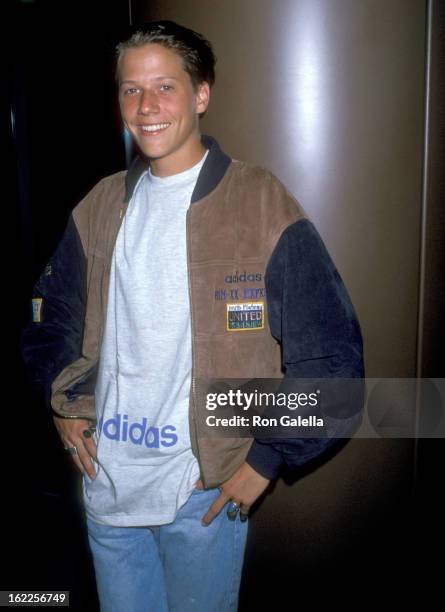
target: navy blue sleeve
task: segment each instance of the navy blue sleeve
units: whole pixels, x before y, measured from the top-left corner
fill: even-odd
[[[285,379],[348,379],[364,377],[363,350],[361,330],[352,304],[345,287],[317,231],[311,222],[305,219],[294,223],[283,232],[269,261],[266,273],[266,292],[271,333],[282,345]],[[316,438],[255,438],[246,460],[257,472],[270,479],[277,477],[281,465],[295,468],[318,456],[334,444],[338,438],[320,436]],[[344,420],[344,434],[346,438],[360,424],[363,405],[363,390],[360,385],[352,400],[358,405],[350,407],[353,418]]]
[[[48,405],[50,404],[51,386],[52,382],[65,367],[80,357],[82,344],[86,299],[86,259],[74,220],[71,215],[63,236],[55,252],[40,277],[34,289],[32,303],[31,320],[23,331],[21,339],[23,355],[29,377],[35,386],[43,388]]]

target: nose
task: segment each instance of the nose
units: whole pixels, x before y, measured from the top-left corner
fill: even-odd
[[[142,94],[140,98],[140,102],[138,112],[141,114],[146,114],[155,113],[159,111],[159,105],[158,98],[156,92],[149,90],[143,90]]]

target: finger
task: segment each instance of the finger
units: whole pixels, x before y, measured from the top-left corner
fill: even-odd
[[[77,468],[80,472],[83,475],[85,472],[84,468],[77,454],[73,455],[72,454],[72,459]]]
[[[96,472],[95,467],[93,463],[93,456],[95,456],[95,451],[93,446],[92,452],[86,447],[83,441],[79,441],[77,448],[77,457],[80,461],[83,468],[90,478],[94,480],[96,476]]]
[[[96,475],[96,471],[93,463],[91,454],[84,445],[83,440],[79,438],[78,440],[65,441],[65,449],[70,452],[71,457],[76,466],[83,475],[86,472],[91,479],[95,479]],[[72,452],[71,449],[75,449],[75,452]]]
[[[195,488],[199,490],[203,490],[204,489],[204,485],[201,479],[199,479],[196,484],[195,487]]]
[[[97,446],[94,437],[88,438],[83,437],[82,441],[83,445],[86,449],[91,457],[96,460],[97,454]]]
[[[64,449],[70,456],[73,462],[77,468],[82,474],[84,473],[84,469],[80,460],[78,456],[77,448],[75,444],[71,442],[65,440],[64,443]]]
[[[240,506],[240,510],[239,515],[241,522],[243,522],[247,521],[249,512],[250,510],[249,506],[245,505],[246,504],[241,504]]]
[[[203,518],[202,521],[203,526],[208,526],[213,520],[220,512],[229,499],[227,495],[222,492],[211,506]]]
[[[92,438],[87,440],[80,438],[69,440],[65,437],[63,437],[62,440],[65,450],[76,449],[76,453],[69,453],[73,455],[78,454],[79,449],[86,449],[91,458],[96,459],[97,453],[97,446],[95,440]]]

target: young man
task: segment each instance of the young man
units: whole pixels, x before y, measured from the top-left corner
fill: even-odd
[[[122,119],[141,152],[129,170],[102,180],[73,211],[64,238],[36,286],[33,302],[33,321],[24,333],[24,355],[37,380],[47,389],[60,438],[84,477],[84,500],[102,610],[236,611],[249,510],[284,464],[293,467],[316,457],[335,441],[326,437],[289,439],[209,438],[199,436],[197,424],[206,409],[198,393],[200,381],[218,378],[280,378],[283,368],[287,376],[303,378],[354,378],[363,376],[362,347],[359,325],[346,291],[318,235],[295,200],[269,172],[229,158],[212,138],[200,136],[199,118],[208,109],[215,61],[211,46],[201,35],[168,21],[149,23],[118,46],[117,72]]]

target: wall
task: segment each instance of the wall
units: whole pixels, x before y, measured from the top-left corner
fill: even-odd
[[[154,2],[132,1],[133,24],[150,19],[172,19],[205,34],[213,43],[217,57],[217,79],[210,108],[202,124],[203,131],[213,134],[232,156],[269,167],[297,197],[316,224],[348,288],[359,315],[364,336],[368,377],[414,377],[417,365],[419,280],[421,259],[427,5],[425,1],[385,0],[281,0],[273,3],[267,0],[161,0]],[[381,583],[374,580],[376,566],[380,577],[412,572],[413,539],[409,536],[414,505],[412,495],[418,453],[412,440],[351,440],[339,453],[306,470],[281,479],[252,516],[241,598],[241,610],[295,598],[296,605],[364,592],[368,599],[379,595]]]

